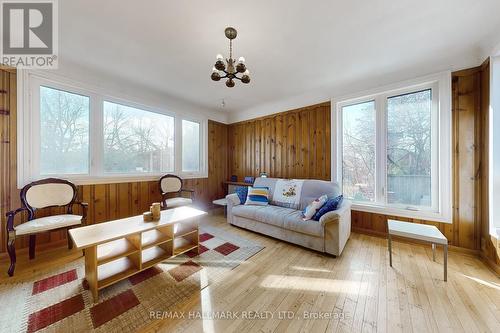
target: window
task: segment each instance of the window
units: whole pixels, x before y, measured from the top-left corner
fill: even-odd
[[[387,200],[388,204],[397,204],[428,207],[432,206],[431,179],[431,167],[432,163],[431,146],[431,136],[432,123],[431,119],[432,107],[431,89],[426,90],[387,98]]]
[[[65,178],[79,184],[153,180],[167,173],[172,173],[184,178],[198,178],[207,177],[207,120],[191,116],[187,117],[157,108],[152,108],[133,102],[102,94],[91,87],[80,87],[73,82],[63,82],[46,78],[34,73],[24,72],[18,79],[24,107],[19,107],[18,172],[18,186],[21,187],[32,181],[49,176]]]
[[[183,141],[182,150],[182,172],[195,172],[199,171],[200,167],[200,124],[196,122],[186,120],[182,120],[182,143]]]
[[[175,168],[174,163],[174,117],[151,112],[123,105],[105,101],[103,109],[104,119],[104,172],[109,173],[173,172]]]
[[[352,200],[355,209],[384,214],[433,220],[451,223],[451,78],[449,74],[441,74],[412,84],[395,86],[363,95],[346,98],[333,103],[333,133],[338,133],[332,146],[338,162],[333,164],[332,171],[333,176],[342,186],[344,196]]]
[[[343,159],[342,157],[343,189],[344,195],[350,199],[358,201],[375,201],[375,105],[374,100],[357,104],[349,105],[342,107],[343,129]]]
[[[89,170],[89,97],[71,93],[64,91],[42,86],[40,88],[40,120],[39,124],[40,132],[40,174],[44,175],[65,174],[87,174]]]

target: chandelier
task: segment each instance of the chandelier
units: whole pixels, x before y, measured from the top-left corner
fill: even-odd
[[[225,35],[229,40],[229,59],[226,59],[227,66],[224,62],[224,57],[219,53],[216,58],[217,60],[215,64],[211,75],[211,79],[215,81],[219,81],[221,79],[227,78],[226,83],[227,87],[235,87],[235,79],[239,80],[243,83],[248,84],[250,81],[249,72],[246,68],[245,61],[244,57],[239,57],[237,63],[232,57],[232,40],[236,38],[237,34],[237,30],[231,27],[227,27],[225,30]],[[238,73],[242,74],[241,77],[236,76]]]

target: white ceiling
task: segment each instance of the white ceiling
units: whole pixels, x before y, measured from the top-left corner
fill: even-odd
[[[500,40],[500,0],[386,0],[302,1],[296,0],[212,1],[200,0],[178,1],[154,0],[143,1],[121,0],[72,0],[59,2],[60,59],[61,65],[73,63],[124,82],[130,82],[181,100],[188,105],[224,112],[232,111],[245,112],[263,105],[275,105],[279,101],[322,92],[321,97],[354,92],[393,82],[448,69],[459,69],[478,64]],[[232,90],[220,82],[211,82],[210,73],[217,53],[228,54],[228,41],[224,35],[224,28],[230,25],[238,29],[238,36],[234,43],[234,54],[246,58],[252,81],[248,86],[238,82]],[[227,106],[222,110],[220,101],[224,98]]]

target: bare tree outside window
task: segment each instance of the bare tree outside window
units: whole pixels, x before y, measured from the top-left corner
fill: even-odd
[[[388,188],[387,197],[388,203],[392,203],[421,206],[431,206],[432,201],[431,194],[431,118],[432,102],[431,89],[387,98],[387,184]]]
[[[187,172],[196,172],[200,170],[200,125],[199,123],[186,120],[182,120],[182,171]]]
[[[103,106],[104,128],[104,171],[108,173],[136,173],[169,172],[174,171],[174,118],[169,116],[105,101]]]
[[[40,174],[44,175],[57,174],[88,174],[89,168],[89,97],[42,86],[40,88],[40,132],[41,136],[40,145]]]
[[[343,166],[342,170],[343,174],[343,192],[346,197],[358,201],[375,201],[375,151],[376,133],[375,120],[376,116],[375,111],[375,101],[367,102],[342,107],[343,139]]]

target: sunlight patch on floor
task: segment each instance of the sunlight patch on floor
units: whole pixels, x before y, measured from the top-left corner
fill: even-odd
[[[306,291],[313,291],[333,293],[344,293],[356,295],[364,295],[367,294],[360,291],[364,290],[368,290],[368,284],[365,282],[361,282],[345,280],[327,279],[281,275],[268,275],[260,284],[261,287],[275,289],[282,289]]]
[[[496,289],[496,290],[500,291],[500,284],[483,280],[478,278],[462,274],[460,274],[464,277],[482,285],[486,286],[490,288]]]
[[[325,269],[312,268],[308,267],[294,266],[289,267],[294,270],[304,271],[317,272],[322,272],[329,273],[333,271]]]
[[[201,312],[204,313],[210,313],[214,310],[212,310],[211,297],[211,290],[210,285],[202,290],[201,291]],[[209,315],[208,317],[203,316],[202,323],[203,328],[203,332],[210,333],[214,333],[215,331],[213,320],[212,320]]]

